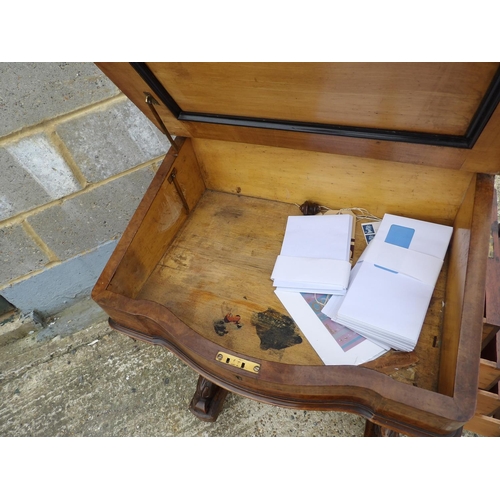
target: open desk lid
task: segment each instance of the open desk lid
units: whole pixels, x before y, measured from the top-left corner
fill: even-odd
[[[500,168],[500,112],[496,109],[500,98],[500,63],[188,63],[154,62],[150,63],[97,63],[101,69],[152,121],[157,122],[144,102],[144,93],[150,93],[157,102],[158,113],[171,133],[177,135],[257,143],[351,155],[482,172],[496,173]]]

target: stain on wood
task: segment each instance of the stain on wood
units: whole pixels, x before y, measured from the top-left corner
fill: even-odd
[[[219,336],[223,336],[228,333],[229,333],[227,329],[226,330],[226,325],[224,321],[225,320],[215,320],[214,323],[214,330]]]
[[[217,319],[213,321],[214,330],[219,336],[223,336],[227,334],[232,330],[237,330],[241,329],[243,325],[240,321],[241,321],[241,317],[238,313],[233,315],[231,312],[228,312],[223,319]]]
[[[252,324],[256,327],[256,331],[261,341],[260,346],[262,350],[275,349],[281,350],[302,343],[302,338],[297,332],[295,322],[288,316],[282,314],[269,307],[266,311],[257,313],[252,316]]]

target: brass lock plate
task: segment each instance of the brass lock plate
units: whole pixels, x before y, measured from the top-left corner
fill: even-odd
[[[248,371],[254,373],[258,373],[260,370],[260,364],[231,355],[221,351],[219,351],[216,356],[216,360],[222,363]]]

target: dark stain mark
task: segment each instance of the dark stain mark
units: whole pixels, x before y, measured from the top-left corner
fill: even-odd
[[[223,319],[221,320],[215,320],[214,323],[214,329],[217,334],[217,335],[222,336],[230,332],[226,329],[226,325]]]
[[[173,261],[180,266],[185,267],[187,267],[187,257],[184,255],[180,254],[178,255],[174,255],[173,257]]]
[[[229,312],[225,315],[223,319],[214,320],[213,324],[215,332],[220,336],[223,336],[227,334],[232,330],[237,330],[242,328],[241,320],[241,316],[237,314],[233,314]]]
[[[296,326],[293,320],[289,317],[269,307],[266,311],[254,314],[252,318],[252,323],[256,328],[257,334],[261,340],[260,347],[262,350],[275,349],[280,350],[302,343],[302,338],[296,333]]]
[[[214,217],[229,218],[236,218],[236,219],[242,216],[244,211],[235,207],[227,207],[222,209],[217,210],[214,214]]]
[[[244,326],[241,322],[241,315],[233,313],[231,304],[223,302],[221,306],[221,313],[222,319],[217,319],[213,321],[214,329],[218,336],[223,336],[231,332],[232,331],[241,329]]]

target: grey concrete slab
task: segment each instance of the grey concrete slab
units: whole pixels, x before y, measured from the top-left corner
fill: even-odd
[[[102,310],[100,306],[93,301],[89,295],[84,298],[74,302],[68,307],[50,316],[44,316],[44,321],[43,328],[38,328],[35,332],[37,341],[43,341],[57,337],[63,338],[90,327],[95,324],[108,320],[107,314]]]
[[[43,268],[48,262],[48,258],[27,234],[21,226],[17,225],[0,229],[0,283],[4,283],[33,271]]]
[[[2,175],[0,182],[0,219],[8,218],[82,189],[69,167],[50,142],[43,134],[36,134],[0,149],[0,171]]]
[[[57,255],[61,260],[65,260],[92,249],[122,234],[155,174],[157,166],[144,168],[103,185],[64,202],[60,205],[51,207],[29,218],[28,221],[40,236]]]
[[[17,214],[48,202],[52,199],[40,186],[30,173],[22,167],[17,159],[13,157],[11,153],[4,148],[0,148],[0,171],[2,175],[0,182],[0,219],[3,220],[11,217]]]
[[[37,313],[33,312],[29,314],[23,314],[15,309],[10,314],[0,317],[0,348],[5,345],[25,337],[30,334],[34,334],[43,328],[43,320]]]
[[[223,410],[215,423],[202,422],[187,410],[196,386],[198,375],[164,348],[134,341],[122,334],[111,330],[106,323],[97,323],[86,329],[64,338],[56,337],[48,341],[38,343],[33,335],[6,346],[0,351],[0,436],[195,436],[199,437],[298,436],[363,436],[364,420],[356,415],[339,412],[316,412],[285,409],[264,404],[231,394],[227,397]]]
[[[61,124],[56,129],[57,133],[64,142],[78,166],[89,182],[96,182],[162,155],[166,154],[169,148],[168,140],[139,110],[131,101],[122,101],[104,110],[89,114]]]
[[[21,129],[61,115],[118,94],[119,90],[93,63],[87,62],[18,62],[0,62],[0,113],[2,117],[0,121],[0,137]]]
[[[48,317],[68,308],[83,299],[89,296],[91,291],[117,243],[117,240],[112,240],[85,254],[77,256],[36,275],[1,290],[0,294],[17,308],[25,314],[35,310],[44,317]],[[42,334],[55,336],[51,332],[47,331]]]

